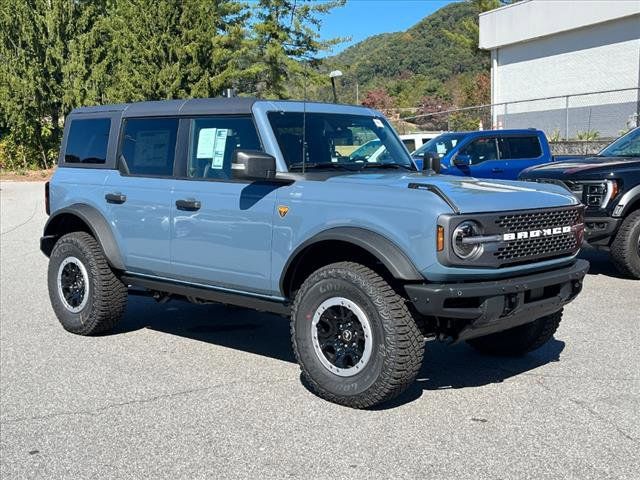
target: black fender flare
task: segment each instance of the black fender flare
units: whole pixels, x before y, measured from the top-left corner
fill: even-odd
[[[626,192],[622,196],[618,201],[617,206],[621,206],[622,210],[615,217],[624,217],[629,213],[631,206],[635,205],[638,200],[640,200],[640,185],[637,185]]]
[[[290,273],[300,255],[309,247],[322,241],[341,241],[355,245],[364,249],[380,261],[389,271],[394,278],[407,281],[424,281],[425,277],[421,274],[400,247],[386,237],[375,232],[361,227],[335,227],[323,231],[302,242],[290,255],[281,273],[279,284],[282,293],[286,292],[286,284]]]
[[[49,256],[54,244],[58,237],[67,232],[60,231],[61,226],[61,220],[68,215],[74,216],[81,220],[90,230],[92,234],[101,246],[110,265],[114,268],[120,270],[125,270],[125,265],[113,232],[106,219],[96,208],[86,204],[73,204],[69,206],[56,211],[45,224],[43,236],[41,240],[41,249],[45,255]]]

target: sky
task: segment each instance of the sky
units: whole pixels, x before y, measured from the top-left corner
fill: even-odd
[[[320,33],[323,40],[338,37],[352,37],[351,41],[347,42],[336,47],[326,55],[334,54],[370,36],[381,33],[403,31],[417,23],[425,17],[444,6],[453,0],[347,0],[347,4],[343,7],[335,9],[324,17]]]

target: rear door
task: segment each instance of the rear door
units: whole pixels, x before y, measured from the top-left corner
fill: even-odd
[[[503,172],[501,178],[511,179],[516,180],[520,172],[524,169],[544,162],[546,157],[540,139],[535,133],[531,135],[501,135],[498,140],[499,150],[500,156],[504,163]]]
[[[171,210],[172,191],[175,185],[173,174],[178,126],[179,122],[177,118],[128,118],[123,120],[118,156],[118,171],[113,171],[106,181],[104,192],[104,198],[108,211],[107,217],[111,222],[120,245],[127,270],[159,276],[169,276],[171,272],[170,250]]]
[[[178,278],[188,281],[254,292],[266,292],[270,290],[272,226],[278,184],[267,182],[238,181],[232,178],[231,171],[232,156],[236,150],[263,150],[252,117],[221,115],[184,119],[181,131],[185,138],[185,163],[175,184],[173,211],[173,222],[171,255],[174,272]]]

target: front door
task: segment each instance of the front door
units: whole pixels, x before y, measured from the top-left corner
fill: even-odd
[[[235,150],[261,150],[261,145],[251,116],[217,116],[182,120],[189,123],[187,147],[188,153],[181,179],[176,180],[174,194],[171,256],[173,269],[177,277],[187,281],[268,294],[270,286],[271,266],[272,221],[275,209],[277,185],[269,182],[238,181],[231,178],[231,160]]]
[[[171,275],[170,245],[171,213],[174,163],[178,124],[178,120],[174,118],[133,118],[124,120],[118,156],[119,162],[119,171],[111,172],[104,185],[104,200],[107,206],[107,217],[110,221],[122,252],[126,268],[129,271],[161,276]]]
[[[478,137],[461,148],[459,154],[468,155],[472,164],[466,166],[452,165],[451,169],[459,169],[462,174],[474,177],[483,178],[506,178],[505,166],[503,161],[499,158],[497,146],[497,140],[495,136]]]

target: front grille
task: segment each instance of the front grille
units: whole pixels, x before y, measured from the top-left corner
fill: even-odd
[[[535,259],[540,260],[574,253],[580,247],[576,233],[572,232],[547,236],[542,235],[532,238],[523,238],[506,242],[495,250],[492,254],[503,264],[520,263]],[[582,217],[581,208],[577,207],[547,210],[524,213],[517,213],[499,216],[494,222],[502,233],[541,231],[558,227],[573,226],[582,223]]]
[[[561,235],[554,237],[546,237],[524,240],[517,240],[510,242],[504,247],[500,247],[494,254],[499,260],[520,261],[532,257],[541,258],[539,257],[555,256],[575,251],[578,247],[576,237],[572,232],[568,234]]]
[[[512,231],[532,230],[557,227],[564,225],[575,225],[578,221],[580,217],[580,213],[579,209],[572,207],[571,209],[549,210],[544,210],[530,213],[514,214],[500,216],[495,221],[496,225],[504,230],[503,234]]]

